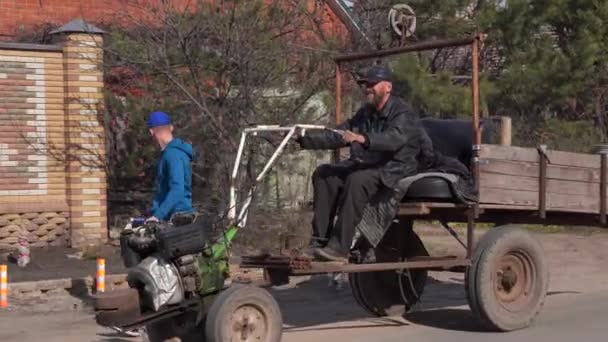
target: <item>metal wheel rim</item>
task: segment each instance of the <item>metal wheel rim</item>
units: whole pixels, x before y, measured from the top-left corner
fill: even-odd
[[[494,288],[496,297],[501,306],[506,310],[512,312],[518,312],[527,307],[533,299],[533,289],[538,277],[536,268],[529,254],[521,250],[512,251],[504,255],[498,260],[497,265],[494,282]]]
[[[231,316],[230,327],[230,341],[237,342],[267,341],[269,334],[269,324],[267,316],[260,307],[250,304],[245,304],[236,309]]]

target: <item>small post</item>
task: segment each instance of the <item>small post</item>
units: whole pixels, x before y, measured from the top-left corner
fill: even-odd
[[[499,144],[503,146],[511,146],[512,142],[512,121],[510,117],[505,116],[501,116],[500,119],[500,139]]]
[[[7,270],[7,265],[0,265],[0,308],[7,308],[8,306],[8,291]]]
[[[104,292],[105,290],[105,259],[101,258],[98,258],[97,261],[96,285],[96,292]]]
[[[539,164],[539,197],[538,201],[539,205],[539,216],[542,220],[546,218],[546,199],[547,177],[546,173],[547,171],[547,164],[546,145],[541,145],[538,150],[539,152],[540,163]]]
[[[606,214],[607,209],[606,206],[606,200],[607,193],[606,189],[607,177],[607,154],[602,152],[601,157],[601,164],[600,187],[600,220],[602,225],[606,225],[607,221]]]
[[[607,172],[608,166],[608,145],[602,144],[593,147],[592,153],[599,154],[601,159],[600,170],[600,186],[599,193],[600,197],[599,206],[600,222],[604,227],[607,222],[607,188],[608,176]]]

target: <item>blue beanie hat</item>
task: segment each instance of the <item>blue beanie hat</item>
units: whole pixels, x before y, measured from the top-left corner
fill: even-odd
[[[158,111],[156,112],[151,113],[148,119],[147,124],[149,128],[152,128],[160,126],[171,125],[171,120],[168,114]]]

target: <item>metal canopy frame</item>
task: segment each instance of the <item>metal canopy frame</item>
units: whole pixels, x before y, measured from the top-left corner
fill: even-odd
[[[343,54],[333,57],[336,64],[336,92],[335,123],[339,124],[343,121],[342,116],[342,100],[343,72],[342,67],[344,63],[368,60],[378,58],[403,54],[437,49],[451,47],[470,47],[472,56],[471,95],[473,106],[472,119],[473,129],[473,158],[472,163],[475,188],[479,192],[479,154],[481,143],[480,113],[479,74],[479,48],[485,35],[479,34],[466,38],[454,39],[432,40],[419,42],[404,46],[368,52],[358,52]],[[467,233],[466,258],[468,259],[472,256],[475,219],[479,216],[479,204],[473,206],[468,206],[458,209],[461,213],[462,211],[466,217],[467,225]],[[335,157],[338,158],[339,154],[336,152]]]

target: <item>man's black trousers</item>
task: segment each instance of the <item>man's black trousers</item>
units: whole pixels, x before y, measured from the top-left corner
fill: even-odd
[[[357,225],[361,220],[364,208],[383,186],[380,179],[380,170],[370,168],[359,168],[351,166],[333,165],[326,164],[318,167],[313,174],[314,202],[313,237],[318,238],[321,242],[328,241],[327,246],[336,251],[346,255],[348,254]],[[333,223],[337,212],[338,216],[335,225]]]

